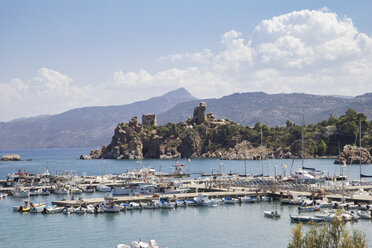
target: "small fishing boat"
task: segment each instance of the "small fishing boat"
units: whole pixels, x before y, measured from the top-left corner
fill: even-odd
[[[176,206],[179,207],[187,207],[187,204],[185,200],[176,200]]]
[[[313,206],[299,206],[298,209],[300,212],[305,212],[318,211],[320,210],[320,206],[319,205],[315,205]]]
[[[227,197],[228,198],[224,198],[223,202],[226,204],[236,204],[239,200],[235,198]]]
[[[75,212],[77,214],[85,214],[87,210],[87,209],[81,206],[77,208]]]
[[[302,215],[294,216],[290,215],[290,218],[292,222],[300,222],[304,223],[313,222],[323,222],[324,220],[325,219],[318,218],[314,216],[300,216]]]
[[[327,222],[331,222],[336,218],[337,218],[336,214],[324,212],[325,213],[322,213],[314,215],[314,217],[321,219]]]
[[[253,203],[258,201],[257,197],[245,196],[243,197],[239,197],[239,201],[242,203]]]
[[[49,214],[60,213],[63,211],[64,207],[58,207],[55,205],[49,205],[45,207],[43,213]]]
[[[281,216],[279,212],[278,214],[278,211],[274,210],[276,211],[264,211],[264,216],[266,217],[275,218],[279,218]]]
[[[191,199],[186,199],[185,202],[187,205],[188,206],[197,206],[198,204],[195,200]]]
[[[119,205],[122,209],[122,210],[126,211],[127,210],[133,210],[133,206],[128,203],[120,203],[120,205]]]
[[[114,203],[114,198],[106,194],[104,197],[104,202],[100,204],[104,212],[112,213],[116,213],[120,212],[121,208],[120,206]]]
[[[33,206],[32,202],[28,201],[25,201],[23,206],[14,206],[12,207],[13,211],[22,212],[29,212],[31,208],[32,206],[33,208]]]
[[[31,206],[30,212],[33,213],[42,213],[45,207],[45,204],[43,203],[39,203],[41,204],[35,205],[32,207]]]

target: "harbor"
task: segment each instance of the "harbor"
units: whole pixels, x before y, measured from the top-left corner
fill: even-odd
[[[24,187],[25,191],[47,189],[51,194],[22,197],[11,196],[14,185],[9,187],[1,187],[1,193],[9,195],[0,200],[2,219],[9,224],[8,230],[2,229],[6,236],[11,237],[10,230],[29,230],[30,235],[36,235],[40,230],[60,248],[67,245],[66,240],[58,237],[57,227],[68,226],[71,237],[69,243],[76,247],[87,247],[80,244],[81,237],[86,235],[86,243],[95,243],[95,247],[114,247],[120,243],[128,244],[134,240],[147,240],[154,239],[160,244],[170,247],[197,247],[201,245],[207,247],[225,242],[221,240],[222,234],[231,236],[237,246],[244,246],[248,237],[252,244],[260,244],[259,240],[270,233],[277,232],[276,238],[260,248],[278,245],[285,247],[294,224],[290,217],[319,215],[325,211],[331,211],[333,208],[324,208],[315,212],[299,212],[299,205],[288,205],[279,200],[292,198],[315,199],[320,201],[323,197],[334,203],[346,201],[356,209],[357,204],[364,206],[372,202],[369,193],[371,186],[366,182],[362,185],[335,183],[330,180],[320,184],[311,184],[280,180],[284,172],[275,168],[275,163],[279,169],[281,164],[291,164],[291,160],[269,161],[267,174],[262,177],[256,175],[262,171],[262,161],[247,161],[246,169],[242,161],[196,160],[177,162],[188,165],[183,168],[190,177],[172,177],[175,161],[153,160],[145,160],[140,163],[136,161],[88,161],[70,160],[70,156],[57,162],[49,161],[50,184],[38,185],[38,180],[25,180]],[[136,186],[149,184],[154,183],[154,191],[149,194],[117,195],[112,196],[113,203],[121,207],[118,212],[97,214],[83,213],[81,208],[103,204],[105,196],[116,188],[126,188],[130,185]],[[45,173],[47,161],[35,159],[31,162],[7,163],[12,167],[1,166],[3,185],[8,176],[18,172],[20,167],[25,172],[36,176]],[[35,204],[55,205],[57,209],[74,208],[76,212],[48,214],[12,211],[14,206],[24,206],[25,199]],[[198,232],[206,237],[182,244],[177,243],[166,234],[168,229],[177,234]],[[332,164],[330,160],[305,160],[305,164],[324,170],[333,170],[330,175],[339,176],[340,166]],[[125,177],[126,173],[148,169],[154,167],[154,173],[161,171],[162,176],[154,176],[152,180],[139,177],[130,179]],[[190,202],[204,195],[216,202],[216,206],[189,205],[185,207],[179,203],[186,200]],[[347,225],[364,230],[372,224],[371,220],[361,219],[357,221],[350,221]],[[160,191],[173,184],[181,191],[165,194]],[[356,181],[358,168],[350,167],[350,175],[351,181]],[[29,242],[43,247],[43,238],[39,240],[29,236]],[[63,185],[68,189],[65,194],[56,193],[57,185]],[[165,196],[169,202],[168,206],[156,205]],[[110,188],[110,192],[98,191],[99,186],[104,184]],[[15,240],[5,239],[14,247],[19,247]],[[266,217],[276,210],[280,217]],[[88,188],[95,189],[90,193],[82,191]],[[80,230],[82,226],[86,227],[88,234]],[[39,230],[28,229],[37,224]],[[221,235],[210,238],[211,232]],[[368,174],[369,166],[362,169]],[[246,203],[244,199],[257,199]],[[72,167],[80,169],[71,173]],[[364,188],[364,194],[360,193],[360,188]],[[28,240],[22,240],[22,244],[27,244]],[[151,223],[148,227],[142,223]],[[259,233],[250,231],[259,229]],[[286,176],[291,174],[287,169]],[[133,208],[127,207],[132,203]]]

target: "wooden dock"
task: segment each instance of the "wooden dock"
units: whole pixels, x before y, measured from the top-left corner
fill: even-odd
[[[159,197],[168,197],[172,201],[180,199],[191,199],[198,196],[200,193],[181,193],[179,194],[166,194],[155,197],[152,195],[130,196],[114,197],[114,202],[119,203],[127,202],[125,203],[134,202],[149,202],[153,200],[159,199]],[[103,202],[103,198],[90,198],[92,199],[72,200],[68,200],[54,201],[51,203],[60,206],[79,206],[84,203],[88,205],[89,204],[97,204]],[[221,192],[207,192],[212,197],[220,198],[227,197],[253,196],[261,195],[255,192],[239,191],[225,191]]]

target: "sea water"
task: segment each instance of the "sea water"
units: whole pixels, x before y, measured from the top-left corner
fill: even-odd
[[[223,205],[216,207],[195,207],[179,208],[172,210],[162,209],[121,212],[117,214],[81,215],[69,215],[59,214],[49,215],[13,212],[11,206],[23,205],[23,200],[9,196],[0,201],[0,247],[100,247],[104,248],[115,247],[119,243],[128,244],[132,241],[141,239],[147,241],[154,238],[159,244],[173,248],[209,247],[286,247],[291,237],[291,230],[296,226],[290,222],[289,214],[298,214],[297,206],[282,206],[278,201],[247,204]],[[158,170],[169,172],[173,171],[172,164],[176,161],[168,160],[119,161],[115,160],[76,160],[80,155],[90,153],[88,149],[81,149],[5,150],[0,150],[0,155],[11,153],[20,154],[23,159],[32,159],[32,161],[10,162],[0,162],[0,178],[5,179],[8,173],[18,172],[19,168],[31,173],[43,172],[48,164],[48,169],[52,174],[67,170],[75,172],[80,175],[101,175],[102,171],[106,174],[120,174],[128,170],[145,167],[152,167]],[[287,175],[291,169],[295,170],[299,165],[300,161],[285,160],[253,161],[234,161],[223,161],[215,159],[191,159],[178,161],[186,164],[185,170],[193,177],[199,177],[204,173],[215,173],[221,171],[225,173],[252,174],[277,174],[284,173],[285,166]],[[305,166],[327,171],[332,175],[340,173],[342,169],[344,174],[349,174],[351,178],[358,179],[359,173],[359,166],[353,166],[343,169],[333,163],[332,159],[313,159],[305,161]],[[358,222],[347,224],[348,228],[357,228],[365,233],[371,247],[372,245],[372,221],[359,220]],[[68,197],[68,194],[30,197],[33,202],[49,202]],[[264,210],[278,210],[283,216],[279,219],[265,218],[263,214]],[[103,197],[103,193],[98,192],[93,194],[81,194],[82,198],[92,198]],[[363,174],[372,174],[371,165],[366,165],[362,167]]]

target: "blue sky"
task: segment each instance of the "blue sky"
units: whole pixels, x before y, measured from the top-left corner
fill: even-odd
[[[280,89],[273,90],[269,84],[246,78],[234,79],[236,83],[229,82],[229,74],[222,75],[214,69],[222,66],[229,67],[231,63],[207,65],[203,62],[191,63],[187,59],[193,54],[214,58],[228,50],[229,44],[222,42],[222,36],[232,30],[236,31],[229,39],[244,39],[244,44],[248,45],[257,26],[264,20],[302,10],[319,11],[334,13],[342,21],[345,16],[351,20],[357,34],[364,33],[368,43],[372,33],[372,1],[366,1],[226,1],[81,1],[77,0],[67,1],[36,0],[32,1],[0,1],[0,84],[7,92],[14,93],[14,97],[3,98],[0,121],[19,117],[61,112],[70,108],[92,105],[122,104],[146,98],[182,86],[198,97],[217,97],[237,91],[250,91],[261,90],[276,94]],[[333,93],[355,95],[372,90],[366,83],[362,83],[354,94],[345,84]],[[319,94],[333,94],[323,89],[318,91],[304,87],[286,87],[282,92],[301,92]],[[120,97],[104,91],[114,82],[122,86]],[[94,96],[95,100],[83,95],[84,91],[99,91],[109,97]],[[37,99],[45,97],[46,92],[50,94],[55,92],[48,107],[42,107],[43,101]],[[219,82],[213,87],[222,89],[209,91],[210,85],[202,89],[202,84],[209,80]],[[277,62],[264,67],[275,75],[281,70],[274,66],[283,62]],[[337,73],[333,72],[319,75],[320,80],[327,80]],[[69,98],[74,93],[82,95],[81,100]],[[246,74],[261,70],[255,66],[244,73]],[[358,80],[365,82],[370,75],[358,76]],[[334,62],[339,55],[330,54],[330,59]],[[242,87],[244,80],[252,82]],[[299,37],[306,44],[306,37]],[[166,57],[176,54],[180,55],[176,57]],[[346,60],[351,58],[342,58],[342,64]],[[158,75],[157,80],[152,79],[154,75]],[[11,99],[18,99],[17,105]],[[335,85],[335,78],[330,87]],[[370,65],[369,62],[361,67]],[[267,58],[267,54],[260,57]],[[301,64],[302,71],[305,64]],[[167,81],[162,88],[163,81]]]

